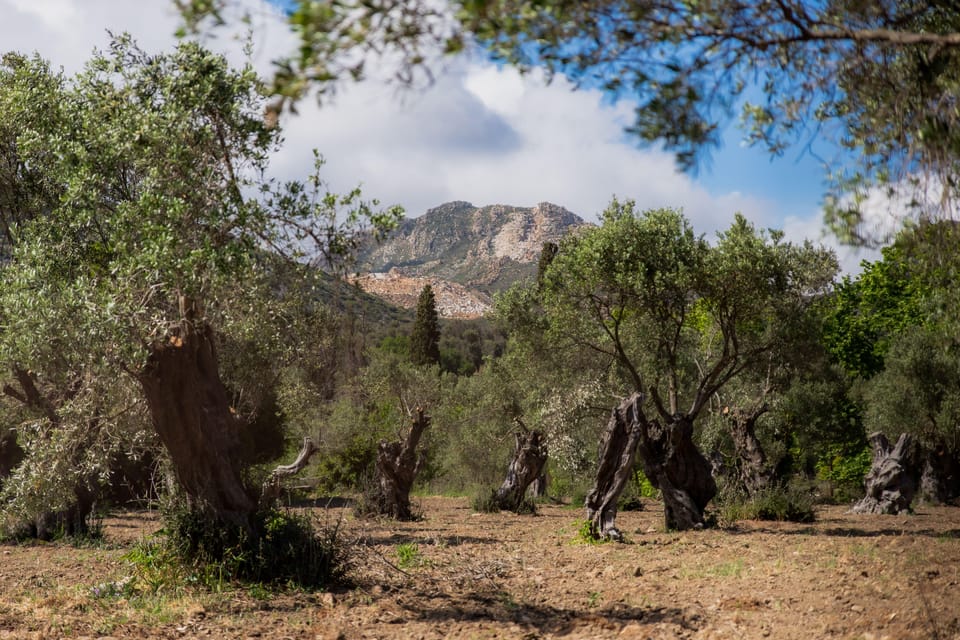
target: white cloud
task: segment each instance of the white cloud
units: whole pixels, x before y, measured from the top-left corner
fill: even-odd
[[[9,4],[12,5],[13,10],[27,16],[31,19],[37,19],[47,28],[61,34],[67,33],[75,22],[78,15],[77,7],[69,0],[9,0]]]

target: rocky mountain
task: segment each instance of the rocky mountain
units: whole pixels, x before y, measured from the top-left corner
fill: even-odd
[[[423,279],[417,291],[428,281],[443,289],[442,282],[462,286],[482,304],[489,304],[489,296],[508,287],[519,279],[535,276],[541,248],[546,241],[555,242],[587,224],[581,218],[562,207],[545,202],[530,208],[496,205],[477,207],[468,202],[454,201],[429,210],[420,217],[405,220],[385,241],[361,250],[356,269],[363,274],[385,274],[380,276],[365,276],[363,287],[373,294],[376,287],[385,292],[376,294],[389,298],[389,288],[396,288],[399,301],[401,287],[417,287],[403,279]],[[467,308],[474,303],[463,301]]]

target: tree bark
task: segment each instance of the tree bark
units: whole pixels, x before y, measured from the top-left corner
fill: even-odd
[[[260,499],[261,505],[271,504],[279,498],[281,491],[281,480],[297,474],[306,467],[310,459],[319,449],[310,437],[304,437],[303,444],[294,462],[287,465],[280,465],[275,468],[263,486]]]
[[[922,454],[923,458],[923,469],[920,484],[920,495],[923,500],[932,504],[944,504],[955,500],[960,494],[960,463],[947,447],[941,443],[931,448],[924,447]]]
[[[669,530],[701,529],[704,524],[704,510],[717,491],[710,464],[693,443],[693,422],[688,418],[679,416],[665,426],[656,420],[641,422],[642,435],[639,451],[645,474],[653,486],[660,489],[664,503],[665,527]]]
[[[618,499],[632,474],[638,443],[642,433],[640,426],[640,406],[643,401],[643,395],[636,393],[621,402],[619,406],[613,409],[601,442],[599,452],[599,461],[595,484],[586,499],[587,518],[594,536],[619,541],[623,541],[623,535],[615,526]]]
[[[156,431],[169,454],[175,476],[190,505],[209,512],[214,517],[223,522],[249,529],[251,515],[258,505],[245,489],[238,466],[239,423],[230,406],[228,395],[220,377],[213,329],[198,315],[195,305],[184,299],[180,306],[185,309],[181,324],[169,333],[167,340],[152,345],[147,362],[138,375]]]
[[[516,445],[514,455],[508,468],[507,475],[503,483],[494,494],[494,498],[499,508],[503,510],[518,511],[524,500],[528,487],[539,478],[547,459],[547,451],[543,441],[543,436],[541,432],[535,430],[516,434]]]
[[[917,490],[921,473],[921,464],[919,448],[911,435],[905,433],[901,434],[895,446],[891,447],[887,438],[881,432],[875,432],[868,437],[873,450],[874,459],[870,470],[865,477],[866,496],[851,508],[851,512],[863,514],[898,514],[909,509]]]
[[[384,440],[379,443],[376,464],[377,485],[374,505],[378,513],[402,520],[410,520],[414,517],[410,505],[409,494],[414,481],[422,466],[423,458],[416,450],[423,432],[430,425],[430,417],[425,415],[422,408],[418,407],[408,435],[404,442],[388,442]]]
[[[735,470],[736,476],[734,480],[737,486],[751,496],[768,487],[772,478],[772,470],[768,467],[766,457],[761,444],[756,436],[755,429],[756,420],[768,410],[765,405],[752,410],[745,410],[737,408],[725,408],[735,452]]]
[[[596,484],[586,498],[587,516],[595,536],[622,541],[622,534],[615,526],[618,498],[632,474],[635,457],[639,452],[645,474],[653,486],[660,490],[664,501],[665,527],[676,531],[703,527],[703,510],[717,492],[710,465],[693,442],[693,423],[688,417],[678,416],[664,426],[657,420],[648,420],[642,410],[643,395],[635,392],[613,410],[601,443]]]
[[[542,498],[547,495],[547,492],[549,484],[549,479],[547,475],[547,466],[545,461],[540,472],[535,480],[529,485],[528,494],[533,498]]]

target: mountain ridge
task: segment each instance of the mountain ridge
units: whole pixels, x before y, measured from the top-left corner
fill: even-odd
[[[481,306],[488,305],[491,297],[519,280],[535,276],[541,250],[545,242],[559,243],[565,236],[589,225],[583,219],[561,206],[546,201],[529,208],[498,204],[477,207],[467,201],[451,201],[430,209],[419,217],[406,219],[381,243],[364,245],[358,254],[356,266],[358,284],[376,295],[406,306],[412,284],[403,280],[410,279],[439,286],[449,296],[463,295],[474,300],[446,303],[449,308],[461,307],[460,317],[476,317],[462,315],[464,309],[482,316]]]

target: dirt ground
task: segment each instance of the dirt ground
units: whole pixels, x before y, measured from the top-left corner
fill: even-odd
[[[153,513],[121,513],[105,521],[106,542],[81,548],[64,543],[0,546],[0,638],[114,637],[119,638],[385,638],[806,638],[960,638],[960,508],[921,508],[912,516],[854,516],[839,507],[822,508],[814,524],[743,522],[733,528],[681,533],[663,533],[661,505],[651,500],[644,511],[621,513],[619,523],[628,536],[627,544],[578,544],[576,530],[583,510],[545,505],[538,516],[473,514],[467,498],[421,498],[422,521],[406,523],[354,519],[350,509],[315,509],[319,522],[335,523],[339,517],[349,539],[357,544],[352,588],[325,593],[267,592],[256,587],[226,588],[217,594],[188,588],[114,593],[132,573],[124,554],[159,524]]]

